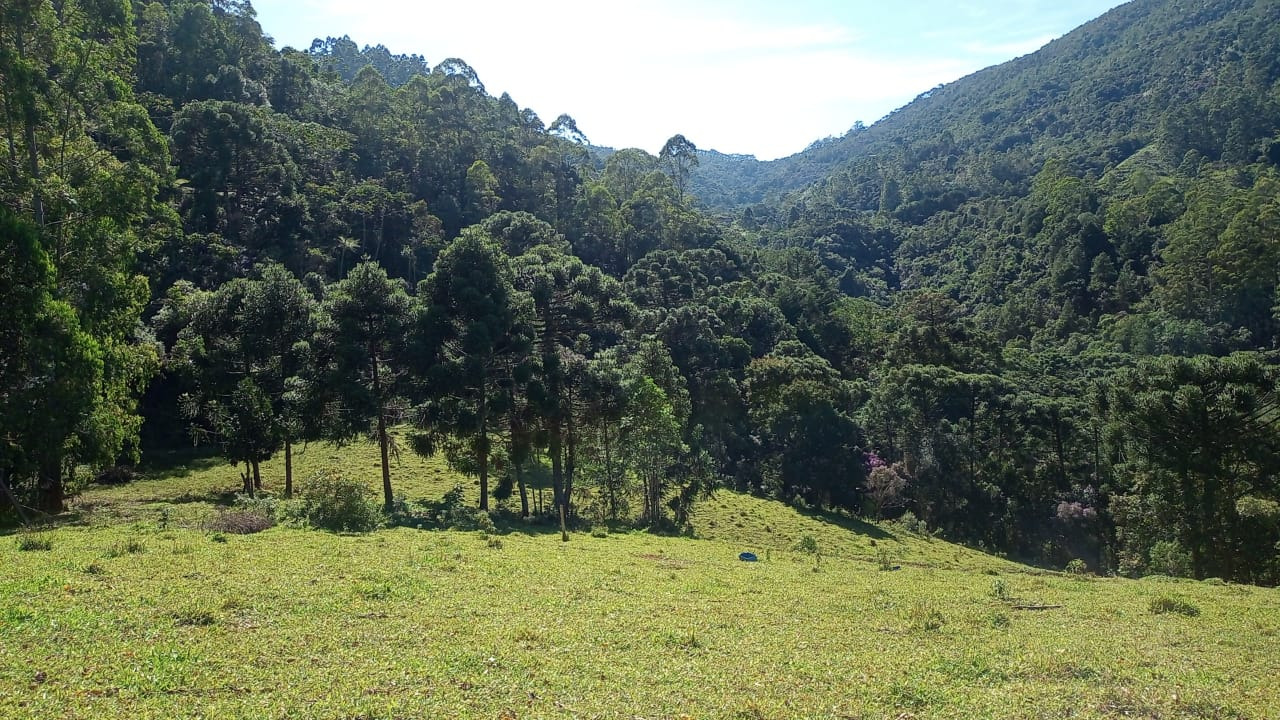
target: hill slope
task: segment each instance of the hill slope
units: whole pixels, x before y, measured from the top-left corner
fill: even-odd
[[[846,169],[868,185],[851,206],[877,210],[884,174],[930,175],[948,185],[986,194],[1021,187],[1047,157],[1058,154],[1099,155],[1104,163],[1116,163],[1158,139],[1168,140],[1175,164],[1184,150],[1193,149],[1212,159],[1249,160],[1257,141],[1271,136],[1278,129],[1274,85],[1280,74],[1280,7],[1266,0],[1229,0],[1207,3],[1190,0],[1136,0],[1119,7],[1033,53],[921,94],[916,100],[868,128],[856,128],[841,139],[820,142],[796,156],[763,163],[744,157],[705,153],[690,186],[708,205],[720,208],[748,205],[804,188],[819,179]]]
[[[432,716],[489,718],[876,717],[954,718],[1077,717],[1233,718],[1266,716],[1276,705],[1274,637],[1280,630],[1280,605],[1275,591],[1186,581],[1097,579],[1036,571],[890,526],[853,524],[733,493],[722,493],[699,506],[694,523],[701,540],[625,533],[598,537],[575,533],[567,544],[545,527],[514,525],[496,535],[401,528],[360,535],[339,535],[289,528],[227,538],[202,531],[199,519],[216,511],[208,500],[238,484],[226,466],[162,472],[133,486],[87,491],[79,507],[83,521],[44,534],[49,550],[21,552],[12,537],[0,544],[0,687],[0,717],[390,718]],[[314,445],[300,460],[303,467],[336,464],[374,479],[371,447],[340,452]],[[435,492],[458,478],[435,466],[411,464],[398,471],[411,496]],[[821,558],[793,549],[795,538],[812,536]],[[740,550],[755,549],[764,561],[752,564],[735,559]]]

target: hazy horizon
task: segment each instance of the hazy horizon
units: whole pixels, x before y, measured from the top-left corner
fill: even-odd
[[[422,54],[432,66],[451,56],[468,61],[494,96],[507,91],[521,107],[532,108],[546,123],[567,112],[595,145],[658,150],[666,139],[679,132],[703,149],[774,159],[797,153],[817,140],[843,134],[858,121],[870,125],[926,90],[1033,51],[1122,3],[1115,0],[1083,0],[1066,6],[1046,0],[1002,0],[980,3],[934,0],[905,4],[802,0],[781,9],[772,3],[662,0],[600,12],[600,3],[567,0],[549,8],[496,0],[476,0],[468,5],[371,0],[355,5],[341,0],[261,0],[254,5],[263,29],[281,47],[308,48],[314,38],[350,36],[360,46],[382,44],[395,54]]]

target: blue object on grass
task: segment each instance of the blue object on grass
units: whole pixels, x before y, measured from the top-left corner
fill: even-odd
[[[738,557],[741,561],[748,562],[756,562],[758,559],[756,555],[750,552],[741,552]]]

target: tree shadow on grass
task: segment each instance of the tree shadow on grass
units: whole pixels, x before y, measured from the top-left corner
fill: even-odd
[[[150,453],[138,467],[141,479],[184,478],[196,472],[204,471],[216,466],[227,464],[226,460],[214,450],[210,448],[196,447]]]
[[[793,508],[801,515],[813,520],[823,523],[836,526],[842,529],[878,540],[896,540],[897,536],[877,526],[859,519],[838,512],[806,508]]]

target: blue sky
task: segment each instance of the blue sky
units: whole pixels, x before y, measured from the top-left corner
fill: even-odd
[[[846,132],[857,120],[870,124],[927,89],[1032,51],[1121,3],[1117,0],[789,0],[650,0],[620,3],[603,0],[562,0],[546,3],[507,0],[255,0],[261,27],[282,46],[308,47],[314,37],[350,35],[359,45],[384,43],[392,52],[423,54],[431,65],[454,56],[469,62],[494,96],[508,91],[520,106],[532,108],[546,123],[567,112],[595,145],[638,147],[654,152],[673,134],[682,133],[699,147],[772,159],[798,152],[814,140]]]

